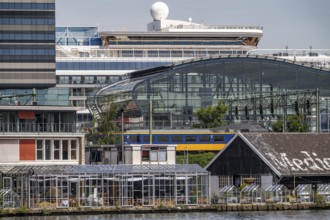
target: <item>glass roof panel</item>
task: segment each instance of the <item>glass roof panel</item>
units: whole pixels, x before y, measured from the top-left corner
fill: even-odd
[[[20,175],[45,175],[68,174],[121,174],[128,173],[126,174],[147,173],[179,173],[200,174],[207,175],[208,173],[205,169],[195,164],[183,165],[185,164],[179,164],[177,165],[60,165],[38,166],[26,166],[4,167],[0,167],[0,171],[5,174]]]

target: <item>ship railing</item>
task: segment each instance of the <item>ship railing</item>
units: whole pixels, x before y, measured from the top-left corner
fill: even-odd
[[[261,30],[264,28],[261,26],[234,26],[228,25],[230,26],[220,25],[222,26],[216,25],[212,25],[196,24],[184,25],[181,24],[177,25],[170,25],[169,27],[161,29],[164,31],[171,29],[209,29],[228,30]]]
[[[313,49],[309,48],[311,49],[254,49],[249,51],[248,54],[253,55],[268,55],[282,57],[291,57],[289,56],[296,57],[308,57],[319,58],[320,56],[324,58],[325,57],[330,57],[330,49]]]
[[[200,49],[164,49],[154,49],[150,48],[150,49],[94,49],[88,51],[80,52],[76,50],[71,50],[70,55],[67,49],[64,54],[61,48],[57,48],[56,57],[57,60],[106,60],[110,58],[113,59],[170,59],[178,59],[195,58],[209,56],[223,55],[246,54],[252,47],[241,47],[241,46],[236,49],[207,49],[208,48]]]

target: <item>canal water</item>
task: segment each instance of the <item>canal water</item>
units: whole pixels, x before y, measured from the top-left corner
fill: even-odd
[[[305,220],[320,219],[330,219],[330,210],[304,210],[302,211],[269,211],[261,212],[263,211],[251,212],[213,212],[191,213],[173,213],[151,214],[124,214],[120,215],[116,214],[107,215],[91,215],[69,216],[64,216],[26,217],[20,217],[2,218],[0,219],[19,220],[122,220],[126,219],[133,220],[153,220],[157,219],[164,220],[170,219],[189,220],[195,220],[199,219],[206,220],[217,220],[221,219],[230,220],[247,219],[251,219],[284,220],[288,219],[292,220],[299,219]]]

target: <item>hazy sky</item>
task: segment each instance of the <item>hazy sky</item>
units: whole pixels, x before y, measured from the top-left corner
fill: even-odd
[[[170,10],[168,19],[187,20],[190,16],[194,22],[215,25],[254,25],[263,26],[264,35],[259,45],[259,48],[285,48],[286,45],[290,48],[308,48],[311,46],[316,49],[330,49],[330,0],[162,0],[168,5]],[[100,30],[115,31],[146,31],[147,23],[152,21],[150,14],[150,7],[156,0],[56,0],[56,16],[57,26],[99,26]]]

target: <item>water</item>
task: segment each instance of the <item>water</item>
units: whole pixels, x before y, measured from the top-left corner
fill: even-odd
[[[165,220],[171,219],[188,220],[195,220],[199,219],[208,220],[218,220],[224,219],[228,220],[249,219],[263,219],[272,220],[299,219],[303,220],[322,219],[330,219],[330,210],[305,210],[303,211],[272,211],[242,212],[212,212],[190,213],[173,213],[151,214],[123,214],[119,215],[115,214],[97,215],[91,215],[69,216],[56,216],[34,217],[23,217],[3,218],[1,219],[20,220],[123,220],[128,219],[133,220],[152,220],[156,219]]]

